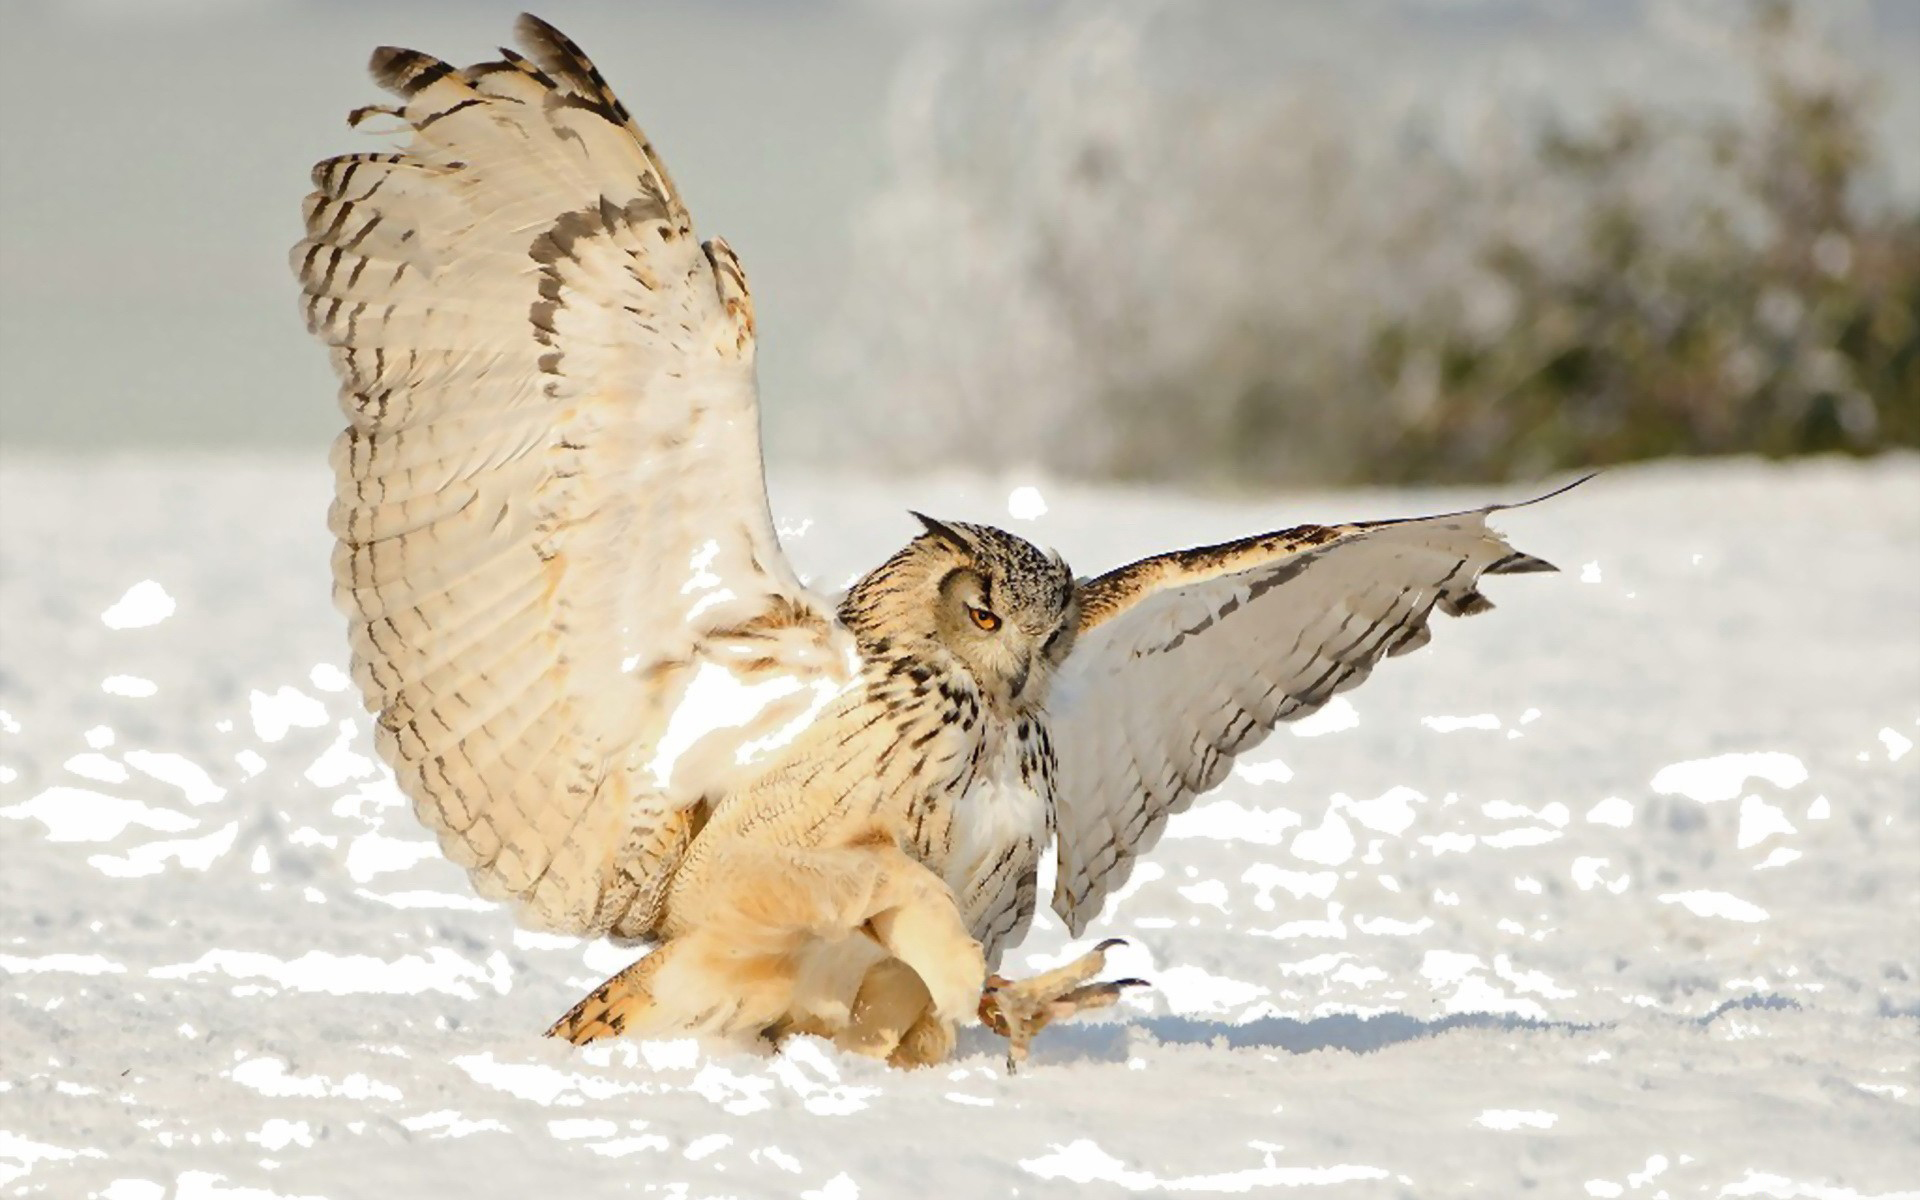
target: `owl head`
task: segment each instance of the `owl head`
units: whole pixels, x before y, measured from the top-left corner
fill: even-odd
[[[933,657],[943,654],[966,670],[989,700],[1005,710],[1040,701],[1053,671],[1071,648],[1077,621],[1077,584],[1064,560],[1015,535],[989,526],[940,521],[915,513],[925,531],[892,559],[852,586],[841,608],[842,619],[866,643],[883,653]]]

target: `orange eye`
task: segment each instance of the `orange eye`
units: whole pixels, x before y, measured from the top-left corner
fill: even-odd
[[[969,615],[976,626],[985,632],[995,632],[1001,627],[1002,621],[995,613],[983,608],[968,606]]]

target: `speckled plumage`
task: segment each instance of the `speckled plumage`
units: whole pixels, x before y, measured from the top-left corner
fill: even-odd
[[[697,1031],[758,1039],[806,1030],[899,1063],[937,1062],[978,1004],[991,967],[1031,922],[1039,858],[1052,841],[1060,861],[1054,904],[1077,933],[1173,813],[1220,779],[1235,754],[1426,638],[1429,613],[1481,611],[1481,574],[1546,569],[1487,530],[1484,510],[1414,521],[1294,529],[1150,559],[1080,583],[1062,560],[1001,529],[921,518],[923,532],[833,604],[798,581],[773,534],[760,466],[753,311],[743,268],[722,241],[697,242],[685,204],[652,148],[578,46],[529,16],[518,27],[526,52],[460,69],[415,51],[377,50],[373,73],[402,103],[353,114],[398,122],[402,149],[321,162],[294,260],[310,329],[329,347],[349,425],[335,445],[334,576],[380,751],[448,855],[535,926],[658,943],[554,1027],[568,1038]],[[1078,967],[1054,981],[1092,1004],[1113,1000]],[[1040,994],[994,1012],[1056,1011]]]

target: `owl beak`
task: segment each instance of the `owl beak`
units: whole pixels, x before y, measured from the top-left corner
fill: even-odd
[[[1044,677],[1044,672],[1051,669],[1042,645],[1031,650],[1017,673],[1011,681],[1011,695],[1016,698],[1020,698],[1039,673]]]

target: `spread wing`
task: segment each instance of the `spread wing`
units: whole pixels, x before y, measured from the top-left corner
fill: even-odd
[[[418,52],[383,47],[372,56],[371,72],[401,103],[358,110],[350,120],[394,125],[399,152],[346,155],[315,166],[304,239],[292,251],[309,328],[329,347],[349,425],[333,446],[336,598],[350,619],[354,674],[376,719],[377,744],[422,818],[485,895],[515,899],[530,922],[570,932],[646,935],[709,786],[748,759],[744,706],[760,705],[776,728],[844,679],[852,642],[786,563],[768,514],[759,442],[752,310],[740,265],[722,242],[698,243],[678,192],[645,138],[580,49],[550,26],[525,16],[516,29],[526,52],[460,69]]]
[[[1056,910],[1077,935],[1160,835],[1168,818],[1223,779],[1237,754],[1255,747],[1279,722],[1304,716],[1364,680],[1379,660],[1426,644],[1432,610],[1462,616],[1492,607],[1477,589],[1482,575],[1554,570],[1549,563],[1514,550],[1485,524],[1490,508],[1422,519],[1296,528],[1216,546],[1156,556],[1110,572],[1083,587],[1078,640],[1055,681],[1051,728],[1058,760]]]

